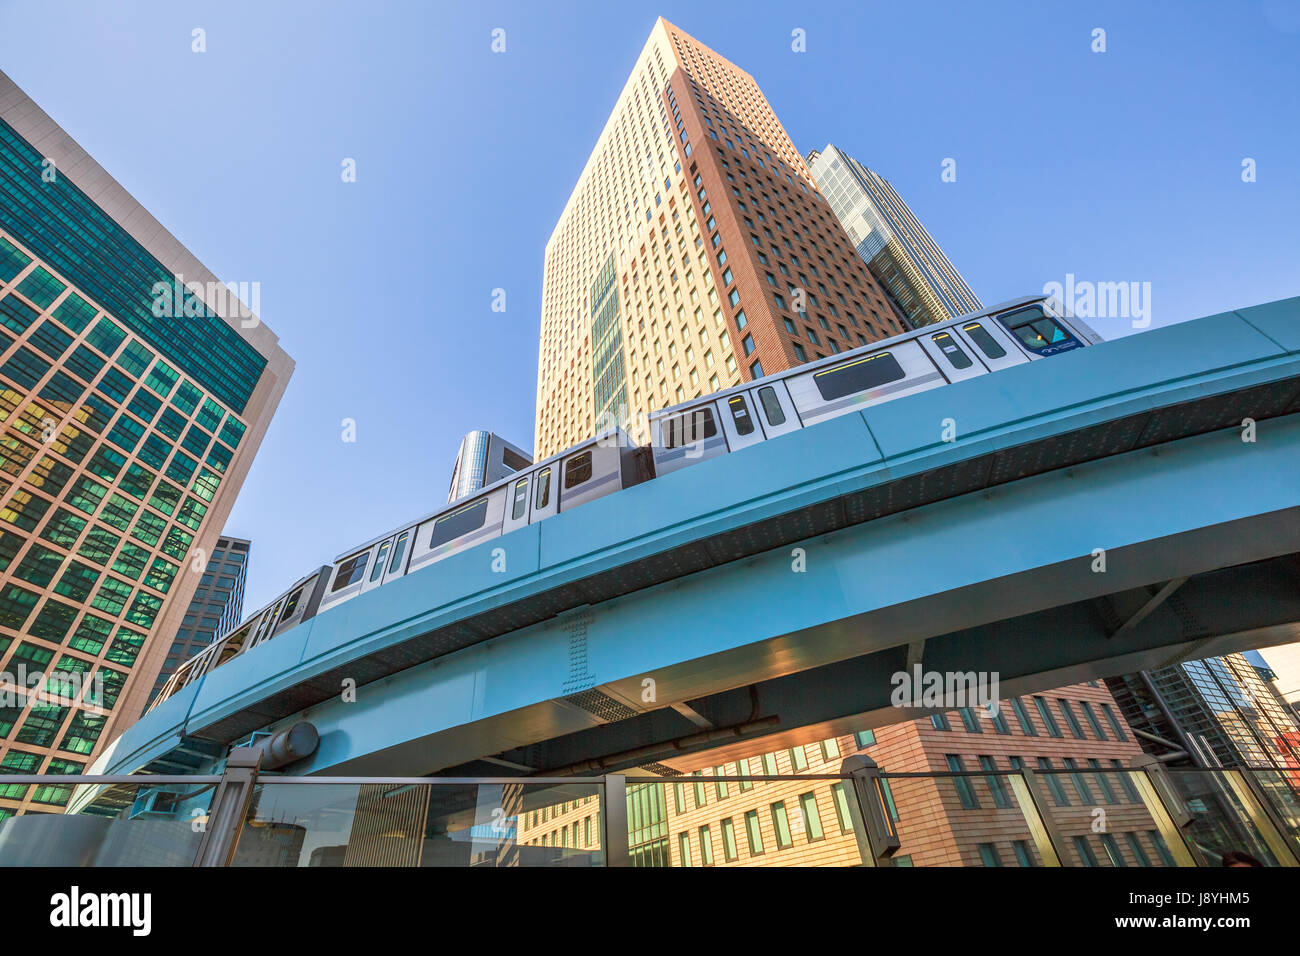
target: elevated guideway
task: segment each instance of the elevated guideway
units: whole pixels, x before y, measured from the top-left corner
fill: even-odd
[[[755,736],[774,746],[908,717],[889,705],[892,674],[918,663],[927,671],[995,672],[1003,696],[1239,649],[1300,640],[1300,299],[1289,299],[1137,334],[862,410],[650,481],[468,550],[348,602],[230,661],[167,700],[111,744],[94,773],[199,771],[252,734],[310,720],[322,734],[317,752],[287,772],[347,774],[593,773],[638,766],[665,771],[750,752]]]

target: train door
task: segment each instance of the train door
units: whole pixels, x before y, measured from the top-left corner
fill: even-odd
[[[387,560],[387,566],[383,574],[382,583],[386,583],[405,574],[414,535],[416,529],[412,527],[398,534],[395,539]]]
[[[396,538],[389,538],[379,544],[371,561],[371,565],[365,575],[360,592],[364,593],[383,584],[384,575]]]
[[[772,437],[799,429],[802,425],[788,391],[783,381],[777,380],[751,390],[752,400],[766,435]]]
[[[557,473],[559,465],[558,461],[539,469],[531,474],[529,518],[531,524],[558,513]]]
[[[740,391],[719,400],[718,404],[722,407],[722,424],[730,450],[734,451],[765,440],[765,434],[755,410],[752,397],[748,392]]]
[[[988,370],[969,342],[959,337],[952,327],[946,327],[933,332],[923,332],[917,336],[917,340],[925,350],[950,383],[987,373]]]
[[[504,534],[523,526],[529,523],[530,501],[530,492],[532,488],[532,474],[523,474],[509,482],[506,500],[502,532]]]
[[[992,371],[1022,363],[1028,360],[1021,350],[1015,344],[1006,328],[991,318],[983,317],[966,322],[954,324],[949,329],[958,333],[961,339]]]

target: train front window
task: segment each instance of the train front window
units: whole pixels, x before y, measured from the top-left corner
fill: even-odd
[[[974,322],[963,325],[963,330],[989,359],[998,359],[1007,355],[1005,350],[980,323]]]
[[[955,369],[959,370],[969,368],[973,363],[950,333],[945,331],[932,336],[933,342],[943,353]]]
[[[1025,347],[1035,352],[1070,339],[1069,334],[1052,318],[1044,313],[1040,307],[1035,306],[1004,317],[1003,322]]]
[[[293,615],[297,608],[303,592],[304,588],[299,588],[292,593],[288,599],[283,614],[281,618],[281,622],[289,620]]]
[[[378,580],[383,572],[385,560],[391,545],[391,541],[386,541],[380,547],[376,557],[370,577],[370,582],[374,582]]]
[[[754,431],[754,424],[743,395],[738,395],[729,399],[728,403],[738,434],[742,436],[750,434]]]
[[[539,510],[547,507],[549,500],[549,495],[551,476],[551,469],[548,467],[538,473],[534,507]]]
[[[399,567],[402,560],[409,537],[409,532],[404,532],[398,537],[388,569],[387,573],[391,574],[395,569]]]
[[[528,478],[524,478],[515,483],[512,510],[512,520],[518,520],[523,516],[526,510],[527,504]]]
[[[369,556],[369,550],[345,560],[340,566],[331,589],[332,594],[362,579]]]
[[[587,451],[570,459],[565,463],[564,480],[564,489],[568,490],[589,480],[592,475],[592,451]]]
[[[464,506],[435,520],[432,531],[429,545],[430,549],[444,544],[482,527],[485,521],[489,499],[485,497]]]
[[[768,386],[760,389],[758,394],[769,423],[775,427],[785,423],[786,417],[774,387]]]
[[[880,352],[814,374],[814,381],[823,399],[829,401],[880,386],[904,378],[906,374],[895,357],[890,352]]]
[[[664,448],[680,447],[713,437],[717,434],[717,424],[712,407],[705,405],[665,419],[663,424],[664,434]]]

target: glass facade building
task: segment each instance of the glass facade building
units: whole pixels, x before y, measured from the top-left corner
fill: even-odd
[[[449,503],[470,495],[481,488],[532,464],[532,459],[528,453],[491,432],[476,429],[465,435],[460,445],[453,471],[448,497]]]
[[[75,773],[144,709],[167,652],[166,635],[177,634],[202,575],[192,569],[197,553],[210,554],[293,368],[292,362],[257,318],[211,290],[226,288],[8,78],[0,72],[0,773]],[[0,785],[0,817],[31,809],[56,813],[66,789]]]
[[[823,150],[810,152],[808,162],[818,186],[875,277],[887,288],[894,300],[914,328],[981,309],[982,303],[889,182],[831,144]]]
[[[214,639],[236,626],[242,617],[248,561],[251,541],[223,536],[218,540],[185,615],[168,651],[163,667],[149,696],[154,698],[180,664],[199,652]]]

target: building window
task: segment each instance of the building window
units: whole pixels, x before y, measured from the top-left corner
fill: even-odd
[[[1060,738],[1062,734],[1059,727],[1050,711],[1049,705],[1042,696],[1034,696],[1033,700],[1040,716],[1044,723],[1050,736]]]
[[[688,833],[684,832],[679,834],[678,840],[679,862],[679,866],[686,867],[691,867],[690,842]]]
[[[1019,697],[1012,697],[1011,702],[1013,711],[1022,730],[1027,736],[1037,736],[1037,731],[1022,701]]]
[[[809,792],[799,796],[799,800],[805,835],[808,842],[816,842],[822,840],[824,836],[816,799],[815,793]]]
[[[792,846],[792,840],[790,832],[787,813],[784,801],[778,801],[770,806],[770,810],[778,849],[784,849]]]
[[[745,813],[745,823],[749,852],[751,856],[762,855],[764,852],[757,809]]]
[[[698,841],[702,866],[712,866],[714,862],[712,849],[710,828],[707,824],[698,828]]]
[[[980,843],[977,847],[982,865],[986,867],[1000,867],[1003,865],[995,845],[991,843]]]
[[[977,716],[971,707],[962,707],[959,711],[964,727],[968,732],[977,733],[983,733]]]
[[[799,772],[807,769],[808,764],[803,746],[798,746],[789,750],[789,756],[793,772]]]
[[[738,858],[738,854],[735,836],[733,818],[726,818],[721,821],[721,825],[724,855],[725,861],[734,861]]]
[[[979,809],[979,804],[968,777],[964,776],[956,776],[952,778],[953,784],[963,809]],[[961,756],[948,754],[944,757],[949,771],[957,774],[964,773],[965,769]]]
[[[1103,712],[1119,740],[1127,742],[1127,738],[1124,733],[1122,724],[1116,716],[1110,706],[1106,703],[1100,703]]]
[[[983,755],[978,757],[981,768],[990,774],[984,779],[997,808],[1008,808],[1010,804],[1003,778],[998,774],[995,760],[992,756]]]
[[[850,833],[853,829],[852,817],[849,807],[845,784],[841,782],[832,785],[831,790],[833,803],[836,811],[837,820],[841,833]]]
[[[1072,841],[1076,852],[1083,866],[1090,867],[1094,867],[1098,866],[1098,861],[1089,844],[1085,836],[1072,836]]]
[[[1080,739],[1087,739],[1068,699],[1060,698],[1058,703],[1070,729],[1075,738]]]

